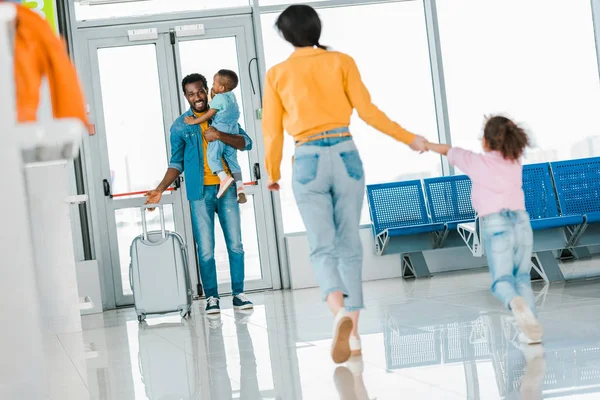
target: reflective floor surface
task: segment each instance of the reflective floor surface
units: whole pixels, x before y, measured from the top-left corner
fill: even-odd
[[[442,275],[416,281],[390,280],[365,283],[366,309],[361,320],[360,330],[363,343],[363,358],[354,358],[347,366],[337,366],[331,361],[329,351],[332,319],[316,290],[269,292],[250,295],[256,306],[252,315],[236,313],[231,309],[231,298],[222,299],[222,317],[210,320],[203,314],[203,302],[195,302],[192,319],[183,322],[177,314],[147,318],[147,323],[139,325],[132,308],[84,317],[82,333],[59,335],[45,340],[51,400],[125,400],[144,399],[157,400],[192,399],[215,400],[244,399],[322,400],[411,399],[600,399],[600,281],[583,281],[548,285],[535,284],[539,315],[546,332],[543,346],[522,348],[516,341],[516,331],[510,317],[488,291],[489,277],[486,271]]]

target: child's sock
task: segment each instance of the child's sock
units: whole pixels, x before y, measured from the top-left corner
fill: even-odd
[[[219,171],[217,174],[217,175],[221,181],[223,181],[227,179],[229,175],[224,171]]]

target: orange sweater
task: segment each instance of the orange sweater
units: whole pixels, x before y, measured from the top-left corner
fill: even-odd
[[[348,126],[354,108],[364,121],[376,129],[398,140],[408,144],[413,140],[415,136],[390,119],[371,102],[370,94],[361,79],[357,66],[351,57],[343,53],[312,48],[302,48],[296,50],[289,59],[269,70],[266,79],[263,103],[263,131],[266,155],[266,168],[271,182],[277,182],[280,178],[280,166],[282,158],[284,129],[297,141],[312,135],[336,128]]]
[[[28,8],[17,4],[17,11],[14,60],[17,109],[17,121],[22,122],[36,121],[38,108],[40,100],[40,88],[43,78],[47,79],[50,89],[54,118],[79,118],[85,125],[87,122],[84,99],[75,69],[71,62],[63,42],[56,35],[48,23],[40,15]]]

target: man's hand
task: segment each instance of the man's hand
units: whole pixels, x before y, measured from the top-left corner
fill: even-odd
[[[162,191],[158,190],[152,190],[150,191],[149,191],[145,194],[146,198],[146,200],[144,204],[156,204],[160,203],[162,196]],[[151,211],[154,211],[154,208],[150,208],[147,210]]]
[[[421,153],[425,152],[428,150],[427,145],[427,140],[423,137],[419,135],[417,135],[413,141],[409,144],[409,146],[412,150],[417,151]]]
[[[213,127],[208,127],[203,133],[205,138],[208,142],[212,142],[218,140],[219,140],[219,131],[218,131]]]
[[[278,182],[269,182],[268,185],[268,189],[271,191],[278,191],[280,190],[280,186]]]

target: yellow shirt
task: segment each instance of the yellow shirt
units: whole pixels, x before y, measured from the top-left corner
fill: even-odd
[[[283,133],[284,129],[297,141],[312,135],[336,128],[349,126],[353,109],[356,109],[360,118],[376,129],[404,143],[411,143],[415,136],[390,119],[371,102],[371,97],[361,78],[355,62],[351,57],[343,53],[314,48],[302,48],[296,50],[289,59],[271,68],[267,73],[263,103],[263,132],[266,156],[266,167],[271,182],[277,182],[280,178],[280,167],[283,149]]]
[[[213,173],[209,166],[207,156],[208,141],[205,138],[203,133],[209,126],[208,122],[200,123],[200,128],[202,135],[202,143],[204,159],[204,185],[219,185],[220,181],[219,177]],[[229,174],[229,170],[223,161],[224,171]],[[205,113],[196,113],[194,110],[194,114],[198,117]]]

